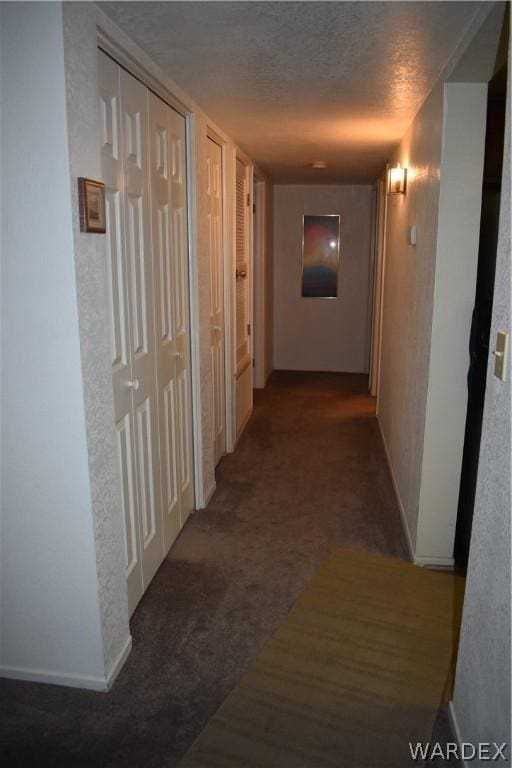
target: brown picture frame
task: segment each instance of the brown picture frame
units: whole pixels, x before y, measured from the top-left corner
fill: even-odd
[[[80,231],[86,233],[95,233],[102,234],[106,233],[105,192],[105,185],[101,182],[81,177],[77,179],[78,181],[80,224]]]

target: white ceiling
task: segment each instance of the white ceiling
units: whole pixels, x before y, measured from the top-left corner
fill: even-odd
[[[277,183],[335,182],[364,183],[373,181],[382,169],[394,144],[400,140],[482,2],[102,2],[100,7],[216,121]],[[311,162],[326,161],[327,169],[312,170]]]

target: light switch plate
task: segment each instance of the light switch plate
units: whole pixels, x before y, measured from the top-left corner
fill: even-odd
[[[493,353],[495,356],[495,362],[494,373],[496,377],[505,382],[507,376],[508,358],[509,334],[498,330],[496,340],[496,346]]]
[[[416,225],[413,225],[408,227],[408,244],[414,246],[416,246],[417,242],[417,229]]]

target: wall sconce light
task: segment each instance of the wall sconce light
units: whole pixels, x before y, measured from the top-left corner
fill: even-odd
[[[407,169],[400,166],[400,162],[394,167],[388,169],[388,194],[405,194],[407,185]]]

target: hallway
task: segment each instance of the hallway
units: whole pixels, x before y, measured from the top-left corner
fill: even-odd
[[[111,693],[101,694],[58,687],[0,680],[1,753],[9,766],[33,764],[59,766],[175,766],[231,689],[237,684],[247,666],[288,613],[291,605],[332,550],[343,546],[406,558],[406,544],[374,414],[374,401],[367,393],[367,377],[360,375],[287,372],[275,372],[265,390],[256,391],[254,413],[235,453],[224,458],[219,466],[217,490],[207,509],[192,516],[131,620],[134,648]]]
[[[441,730],[460,743],[510,743],[510,520],[511,500],[510,251],[510,2],[337,2],[180,2],[0,3],[1,179],[1,297],[0,530],[0,759],[9,766],[175,766],[255,658],[335,548],[392,556],[400,569],[453,568],[468,399],[468,352],[479,267],[483,190],[491,83],[507,73],[503,156],[492,151],[496,228],[494,285],[487,362],[478,467],[471,471],[474,502],[464,607],[453,689],[439,718]],[[368,594],[380,600],[382,580]]]

